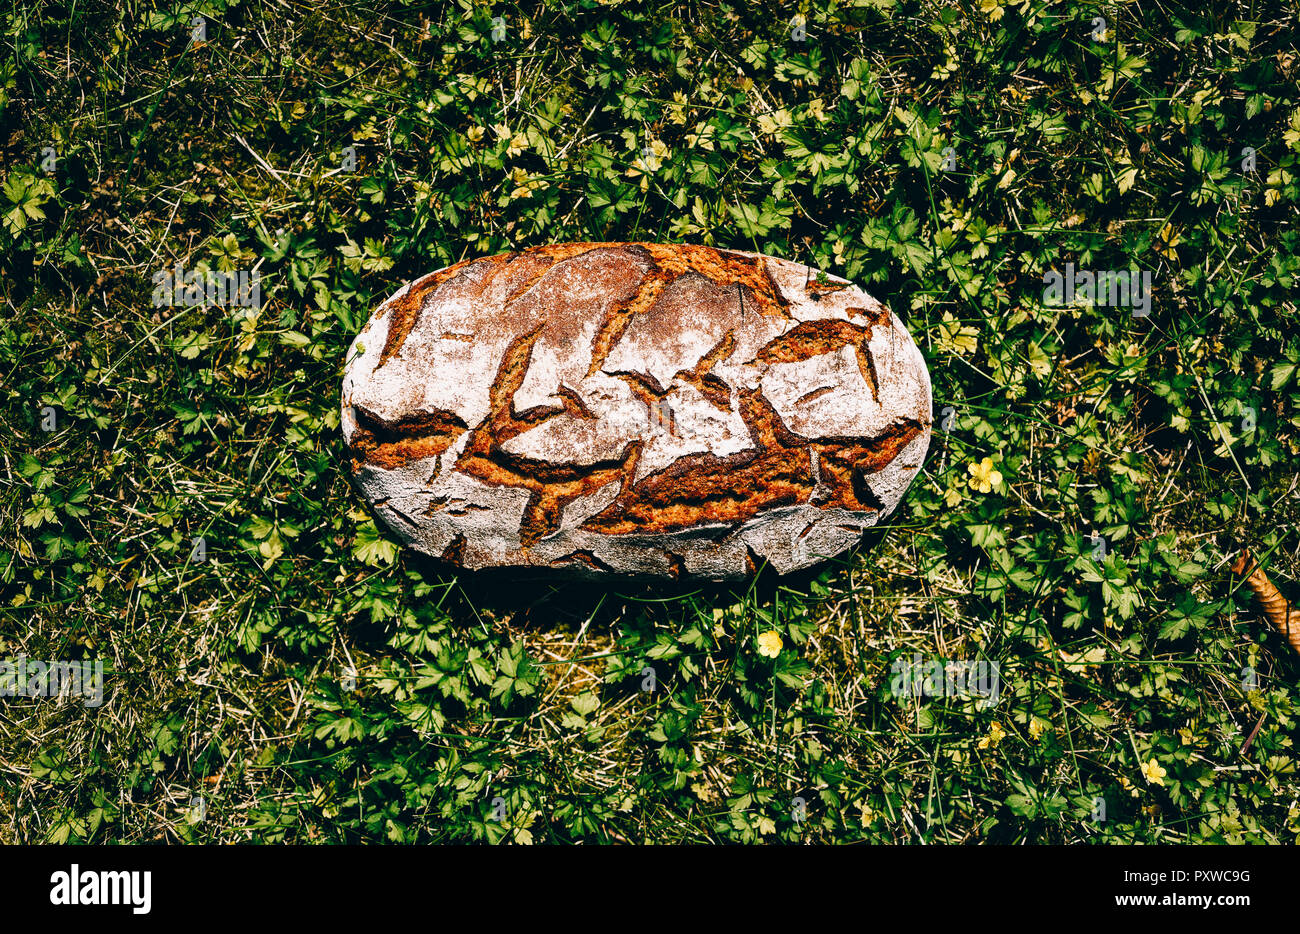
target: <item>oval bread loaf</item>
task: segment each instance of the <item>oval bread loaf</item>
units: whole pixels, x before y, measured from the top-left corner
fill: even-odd
[[[456,264],[404,286],[377,309],[348,352],[343,383],[342,424],[355,481],[378,515],[407,546],[466,568],[513,567],[560,569],[589,577],[607,574],[724,579],[745,576],[766,561],[782,574],[838,554],[896,507],[925,457],[931,430],[931,388],[925,361],[900,320],[849,282],[782,259],[700,246],[641,243],[582,243],[541,247]]]

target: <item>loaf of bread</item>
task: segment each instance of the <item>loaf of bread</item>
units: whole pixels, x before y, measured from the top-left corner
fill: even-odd
[[[931,431],[931,388],[923,357],[898,317],[848,282],[785,260],[700,246],[641,243],[580,243],[541,247],[458,263],[405,285],[379,306],[347,353],[342,396],[342,424],[356,484],[386,525],[409,547],[467,568],[545,568],[585,576],[622,575],[727,579],[745,576],[766,562],[783,574],[844,551],[896,507],[924,460]]]

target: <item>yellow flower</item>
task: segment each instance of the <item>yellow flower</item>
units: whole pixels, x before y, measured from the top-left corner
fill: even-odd
[[[1037,740],[1047,729],[1050,724],[1045,720],[1036,716],[1031,718],[1028,731],[1032,739]]]
[[[767,657],[774,658],[778,656],[782,649],[783,643],[779,633],[775,630],[769,630],[759,635],[757,640],[760,655]]]
[[[983,493],[990,493],[993,488],[1002,485],[1003,477],[994,467],[991,457],[986,457],[978,464],[971,464],[967,466],[971,476],[968,483],[971,488]]]
[[[1163,779],[1167,773],[1166,769],[1161,766],[1155,758],[1151,758],[1148,762],[1142,765],[1141,770],[1148,783],[1152,784],[1163,785]]]
[[[982,749],[996,747],[1005,735],[1005,731],[999,723],[995,721],[990,727],[989,733],[977,741],[977,748]]]
[[[485,131],[483,127],[475,125],[469,128],[467,132],[467,137],[471,143],[477,144],[482,141]]]

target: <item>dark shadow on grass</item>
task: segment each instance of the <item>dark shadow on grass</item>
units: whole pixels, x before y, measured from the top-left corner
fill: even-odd
[[[455,579],[457,599],[466,611],[452,614],[463,625],[477,625],[475,609],[514,614],[513,625],[532,630],[587,623],[601,628],[637,607],[663,606],[694,600],[706,606],[726,607],[747,599],[769,606],[776,598],[777,592],[816,599],[812,589],[815,582],[831,578],[861,554],[873,551],[889,532],[890,519],[866,531],[855,548],[803,570],[781,576],[765,564],[756,575],[736,581],[678,580],[619,578],[593,580],[563,576],[558,572],[512,569],[464,570],[443,561],[408,551],[406,563],[432,585],[443,585]]]

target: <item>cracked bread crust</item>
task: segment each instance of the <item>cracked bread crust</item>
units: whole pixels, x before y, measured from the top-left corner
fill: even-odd
[[[863,531],[894,510],[924,460],[931,430],[931,388],[924,360],[901,321],[851,283],[791,262],[746,252],[650,243],[579,243],[543,247],[463,262],[415,280],[382,303],[348,350],[343,381],[342,424],[354,480],[384,522],[409,547],[467,568],[546,567],[574,576],[743,577],[765,560],[782,574],[805,567],[855,545]]]

